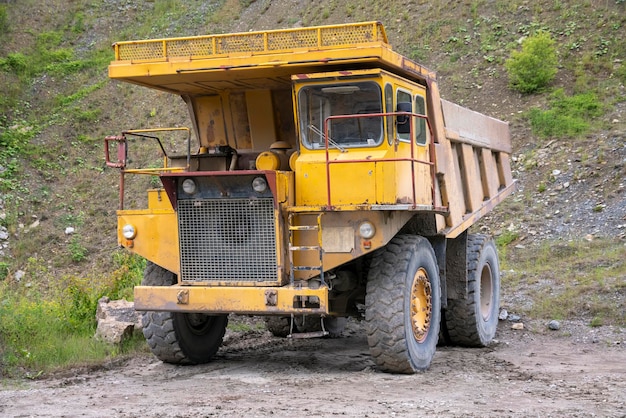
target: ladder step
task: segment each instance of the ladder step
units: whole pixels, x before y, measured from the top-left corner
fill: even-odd
[[[326,331],[317,331],[315,332],[297,333],[293,333],[288,335],[287,338],[301,339],[316,338],[320,338],[328,335],[330,333]]]
[[[320,266],[294,266],[291,268],[295,271],[309,271],[320,270],[321,272],[322,267]]]
[[[292,251],[310,251],[314,250],[317,251],[321,250],[321,247],[319,246],[291,246],[288,248]]]
[[[300,226],[289,226],[289,230],[294,231],[304,231],[313,230],[317,230],[320,228],[316,225],[302,225]]]
[[[324,282],[323,258],[324,252],[322,246],[322,231],[321,218],[323,213],[317,214],[316,224],[312,225],[293,225],[294,218],[294,214],[290,213],[287,220],[287,226],[289,233],[289,247],[290,279],[293,284],[295,279],[294,274],[295,271],[319,271],[321,282]],[[294,254],[300,251],[317,251],[319,254],[319,265],[311,266],[298,266],[294,265]],[[294,245],[297,236],[302,239],[298,243],[314,244],[313,240],[304,240],[303,235],[307,232],[317,232],[317,245]],[[308,337],[296,336],[295,338],[310,338]],[[320,336],[316,334],[312,337]],[[301,232],[304,234],[296,234]]]

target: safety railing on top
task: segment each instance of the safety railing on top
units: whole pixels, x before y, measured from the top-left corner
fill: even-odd
[[[116,61],[164,60],[173,57],[207,57],[234,54],[265,54],[290,51],[298,49],[329,49],[345,47],[354,47],[360,44],[375,42],[389,43],[382,23],[378,22],[365,22],[352,24],[321,26],[305,28],[273,30],[243,33],[226,34],[134,41],[118,42],[113,45]]]

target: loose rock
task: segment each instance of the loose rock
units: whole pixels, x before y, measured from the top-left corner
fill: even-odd
[[[550,330],[559,330],[560,328],[560,322],[556,320],[551,320],[547,325]]]
[[[506,320],[508,316],[508,311],[505,309],[501,309],[500,313],[499,314],[499,320]]]
[[[134,310],[134,303],[123,300],[112,301],[107,297],[103,297],[98,302],[96,317],[98,323],[95,335],[95,338],[114,344],[120,344],[132,335],[134,331],[141,329],[141,317],[139,313]]]

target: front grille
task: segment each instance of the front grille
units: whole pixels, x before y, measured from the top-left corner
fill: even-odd
[[[273,199],[212,199],[178,200],[178,215],[182,281],[252,281],[256,282],[277,281],[277,265],[276,242]]]

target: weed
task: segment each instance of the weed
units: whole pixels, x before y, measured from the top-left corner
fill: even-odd
[[[615,76],[619,79],[621,83],[626,84],[626,64],[623,64],[615,70]]]
[[[83,13],[79,12],[73,16],[73,21],[71,27],[71,31],[76,34],[80,34],[84,32],[86,28],[84,21],[85,17]]]
[[[547,187],[545,183],[544,182],[540,182],[537,187],[537,191],[540,193],[542,193],[546,191]]]
[[[146,263],[145,259],[137,255],[124,251],[119,251],[113,254],[113,258],[114,264],[118,266],[110,276],[112,281],[108,286],[109,289],[108,296],[113,299],[120,299],[133,300],[133,288],[141,282]]]
[[[605,324],[604,323],[603,318],[596,316],[591,319],[590,324],[589,322],[590,327],[599,327]]]
[[[246,332],[254,330],[251,326],[245,323],[234,323],[230,322],[227,328],[234,332]]]
[[[519,233],[515,231],[513,231],[505,230],[504,232],[497,237],[495,241],[497,246],[500,248],[504,248],[505,247],[519,238]]]
[[[88,123],[97,122],[101,114],[101,109],[83,110],[77,109],[76,118],[79,121]]]
[[[603,38],[600,38],[596,47],[595,54],[596,57],[599,57],[608,54],[609,50],[609,46],[611,45],[611,41]]]
[[[73,102],[83,98],[102,87],[106,84],[106,80],[104,80],[89,86],[85,87],[78,91],[68,96],[57,96],[57,102],[58,106],[63,107],[67,106]]]
[[[4,34],[8,32],[9,30],[9,22],[7,14],[7,10],[5,5],[0,5],[0,34]]]
[[[72,261],[77,262],[81,262],[87,258],[88,251],[86,247],[82,243],[79,235],[73,235],[69,243],[68,247]]]
[[[8,275],[9,271],[9,264],[5,262],[0,262],[0,281],[1,281],[5,280]]]

